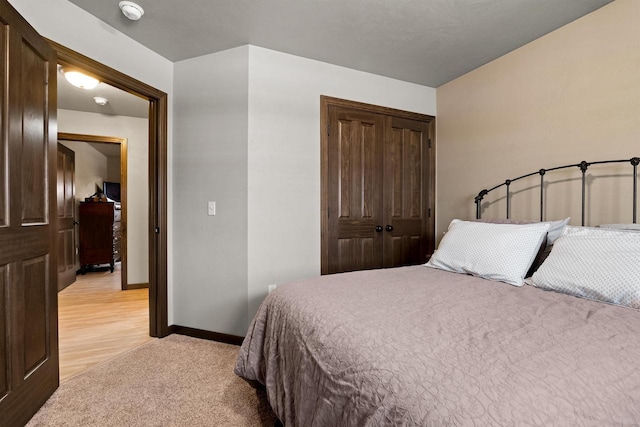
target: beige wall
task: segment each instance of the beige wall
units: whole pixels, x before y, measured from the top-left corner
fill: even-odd
[[[474,214],[473,196],[480,190],[525,173],[570,163],[640,156],[640,0],[618,0],[590,14],[437,89],[437,231],[440,236],[453,218],[471,218]],[[604,222],[631,222],[631,177],[620,181],[602,175],[618,175],[621,171],[608,168],[597,171],[589,172],[588,194],[594,197],[588,201],[587,223],[594,225]],[[569,196],[554,183],[549,188],[547,218],[571,215],[574,225],[580,221],[580,191],[579,174],[571,177]],[[530,211],[518,210],[515,216],[536,218],[539,207],[539,191],[535,190],[512,199],[524,199]],[[504,202],[498,210],[491,208],[482,216],[504,215]],[[628,175],[633,171],[629,164],[622,173]]]

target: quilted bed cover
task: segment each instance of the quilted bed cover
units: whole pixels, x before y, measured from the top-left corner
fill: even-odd
[[[416,266],[323,276],[279,287],[265,299],[252,323],[239,353],[235,372],[250,382],[265,385],[272,408],[285,426],[340,426],[543,425],[571,426],[640,425],[640,312],[526,286],[521,288],[460,274]]]

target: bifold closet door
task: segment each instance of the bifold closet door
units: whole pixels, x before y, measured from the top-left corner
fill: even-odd
[[[327,138],[323,142],[323,201],[325,205],[322,234],[322,273],[326,274],[358,270],[409,265],[424,263],[434,248],[434,150],[433,146],[434,122],[433,117],[381,108],[383,112],[370,111],[374,106],[355,107],[329,104],[326,111]]]

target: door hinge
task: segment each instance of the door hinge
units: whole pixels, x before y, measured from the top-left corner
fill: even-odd
[[[430,137],[428,140],[428,148],[432,148],[432,141]]]
[[[327,124],[327,135],[330,136],[330,124]]]
[[[428,208],[428,217],[431,217],[431,208]]]
[[[327,215],[329,219],[330,216],[330,208],[327,208]]]
[[[160,229],[159,227],[155,227],[155,230],[154,230],[156,234],[159,234],[160,233]]]

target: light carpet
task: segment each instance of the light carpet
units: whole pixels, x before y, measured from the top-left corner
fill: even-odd
[[[62,383],[60,387],[31,420],[27,426],[184,426],[274,426],[276,419],[268,404],[265,393],[254,389],[233,373],[234,363],[240,347],[173,334],[163,339],[157,339],[116,358],[97,366]]]

